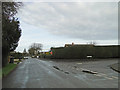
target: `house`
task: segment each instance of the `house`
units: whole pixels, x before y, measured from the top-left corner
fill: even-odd
[[[94,46],[94,44],[77,44],[71,43],[73,44],[65,44],[64,48],[65,47],[69,47],[74,46]]]

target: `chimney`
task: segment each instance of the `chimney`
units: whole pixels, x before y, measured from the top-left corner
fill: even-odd
[[[72,47],[74,45],[73,41],[72,43]]]

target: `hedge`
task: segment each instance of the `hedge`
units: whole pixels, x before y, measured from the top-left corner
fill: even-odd
[[[51,57],[51,58],[64,59],[84,59],[88,57],[86,56],[93,56],[93,58],[116,58],[120,57],[118,55],[118,47],[120,46],[116,45],[106,46],[101,46],[87,45],[79,45],[77,46],[63,47],[57,48],[53,48],[51,49],[53,53]]]

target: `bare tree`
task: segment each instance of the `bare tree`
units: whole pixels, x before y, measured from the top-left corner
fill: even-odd
[[[95,45],[98,44],[94,41],[90,41],[92,42],[88,42],[87,44]]]
[[[30,47],[28,51],[30,55],[31,54],[34,55],[38,54],[38,52],[42,50],[43,45],[39,43],[33,43]]]

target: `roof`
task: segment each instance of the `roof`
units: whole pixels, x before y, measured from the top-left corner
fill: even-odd
[[[92,44],[65,44],[64,48],[65,47],[76,46],[95,46]]]

